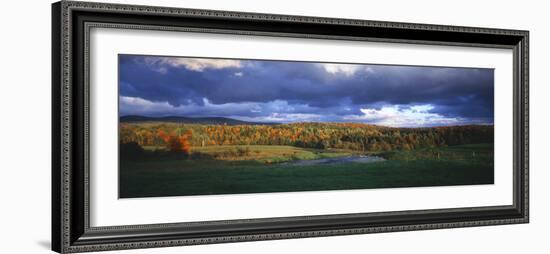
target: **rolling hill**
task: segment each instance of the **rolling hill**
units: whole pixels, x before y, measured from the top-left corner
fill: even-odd
[[[278,123],[249,122],[230,118],[222,117],[192,117],[172,116],[156,117],[152,117],[136,115],[129,115],[125,116],[120,116],[120,123],[129,123],[152,122],[166,122],[177,123],[200,124],[210,124],[243,125],[273,125]]]

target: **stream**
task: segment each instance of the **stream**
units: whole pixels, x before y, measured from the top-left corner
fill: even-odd
[[[374,162],[385,161],[385,159],[381,157],[375,156],[355,155],[344,157],[328,158],[309,160],[299,160],[288,162],[283,163],[283,165],[296,165],[300,166],[317,165],[332,165],[336,164],[359,163],[369,163]]]

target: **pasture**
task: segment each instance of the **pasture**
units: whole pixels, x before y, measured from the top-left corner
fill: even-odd
[[[171,196],[277,192],[382,188],[493,184],[493,144],[469,144],[431,148],[421,148],[413,150],[397,150],[385,152],[369,153],[348,150],[328,149],[311,149],[288,146],[268,146],[244,145],[193,147],[191,154],[185,157],[172,154],[156,147],[146,147],[142,154],[131,159],[121,158],[119,171],[120,177],[120,198]],[[295,161],[345,157],[351,156],[379,156],[386,160],[367,163],[339,163],[307,165],[288,163]]]

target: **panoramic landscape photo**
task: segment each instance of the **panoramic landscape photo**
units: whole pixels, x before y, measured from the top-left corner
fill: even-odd
[[[119,54],[119,198],[309,191],[494,184],[494,69],[281,61],[135,55]]]

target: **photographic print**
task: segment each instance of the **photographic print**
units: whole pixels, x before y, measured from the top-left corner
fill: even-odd
[[[290,61],[135,55],[119,54],[119,197],[124,198],[336,190],[494,184],[494,69],[479,68],[418,66]]]

